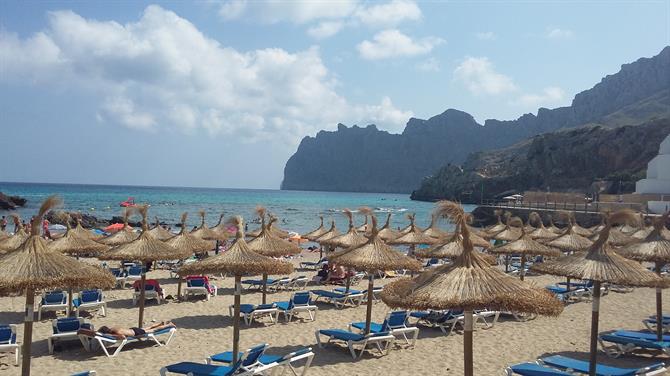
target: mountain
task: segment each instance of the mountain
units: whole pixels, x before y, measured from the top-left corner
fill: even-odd
[[[341,124],[335,132],[321,131],[314,137],[304,137],[295,154],[287,161],[281,188],[288,190],[316,190],[408,193],[417,188],[422,179],[446,164],[462,164],[470,153],[507,147],[529,137],[560,129],[595,123],[607,126],[636,125],[655,119],[667,117],[670,110],[670,45],[653,58],[642,58],[632,63],[623,65],[618,73],[605,77],[592,88],[576,95],[570,106],[553,109],[539,108],[537,115],[526,114],[512,121],[486,120],[483,125],[476,122],[472,116],[464,112],[450,109],[427,120],[413,118],[409,120],[402,134],[390,134],[371,125],[363,128],[355,126],[349,128]]]
[[[440,199],[450,199],[470,203],[478,203],[482,199],[492,199],[528,190],[577,191],[588,192],[592,183],[596,180],[618,181],[615,190],[634,191],[634,182],[644,177],[648,162],[657,155],[660,144],[670,132],[670,118],[654,120],[638,125],[610,128],[598,125],[587,126],[538,135],[507,148],[471,154],[462,166],[448,165],[443,167],[434,175],[423,180],[421,187],[412,194],[413,199],[430,201]]]

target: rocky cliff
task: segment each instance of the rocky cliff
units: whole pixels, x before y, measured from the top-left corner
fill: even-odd
[[[451,109],[427,120],[411,118],[401,135],[378,130],[373,124],[363,128],[355,126],[349,128],[340,124],[335,132],[320,131],[315,137],[305,137],[285,167],[281,189],[298,190],[363,191],[374,192],[410,192],[418,187],[423,178],[434,173],[440,167],[450,163],[460,165],[471,152],[495,149],[509,146],[526,138],[559,129],[594,123],[610,126],[635,125],[657,118],[665,118],[670,112],[670,47],[666,47],[656,57],[639,59],[635,62],[623,65],[618,73],[607,76],[592,88],[576,95],[570,106],[553,109],[539,108],[537,115],[526,114],[513,121],[486,120],[484,125],[479,124],[467,113]]]
[[[452,164],[442,167],[435,175],[423,180],[421,187],[412,194],[412,199],[425,200],[450,199],[470,203],[478,203],[482,199],[490,199],[527,190],[578,191],[587,192],[593,181],[601,179],[633,182],[644,176],[647,164],[657,153],[660,144],[670,132],[670,118],[650,121],[637,126],[610,128],[595,125],[563,130],[536,136],[505,149],[474,153],[460,166]]]

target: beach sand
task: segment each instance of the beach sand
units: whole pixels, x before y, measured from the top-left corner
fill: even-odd
[[[63,343],[52,356],[47,353],[47,342],[54,313],[47,313],[34,326],[32,375],[65,375],[93,369],[100,375],[157,375],[162,366],[182,361],[203,362],[208,355],[232,349],[232,322],[227,309],[233,301],[233,278],[218,279],[214,282],[219,288],[219,295],[208,301],[192,299],[186,303],[172,301],[159,305],[152,301],[148,302],[144,322],[171,320],[180,328],[169,346],[155,347],[149,343],[129,344],[116,358],[107,358],[99,349],[87,353],[78,341]],[[415,349],[405,347],[399,342],[387,355],[381,356],[375,352],[366,353],[360,360],[354,362],[345,347],[332,345],[320,350],[316,345],[314,331],[326,328],[346,328],[348,322],[365,320],[365,306],[340,309],[319,302],[319,311],[315,322],[296,320],[286,324],[282,315],[278,324],[272,325],[266,320],[241,329],[241,349],[264,342],[271,344],[270,353],[282,354],[302,346],[311,346],[316,353],[309,375],[371,375],[379,373],[390,375],[458,375],[463,373],[463,332],[445,335],[438,329],[422,327]],[[480,323],[474,334],[474,366],[476,375],[501,375],[505,366],[534,359],[547,354],[565,354],[587,359],[588,355],[591,303],[585,301],[567,305],[558,318],[539,317],[529,322],[518,322],[504,315],[491,329],[483,329]],[[611,292],[601,300],[600,331],[623,328],[643,329],[641,320],[655,312],[654,290],[645,288],[626,293]],[[96,326],[137,326],[138,308],[133,306],[131,289],[115,289],[104,293],[108,305],[107,317],[84,315]],[[22,324],[24,297],[2,297],[0,301],[0,322]],[[668,361],[667,357],[625,357],[621,359],[609,359],[601,352],[598,360],[617,365],[641,365],[656,361]],[[176,295],[177,283],[166,270],[150,271],[148,276],[159,280],[167,294]],[[9,354],[0,354],[0,375],[20,374],[20,367],[15,367]],[[373,306],[373,320],[380,322],[390,310],[381,300]],[[558,278],[536,275],[527,279],[540,286],[556,282]],[[241,303],[260,303],[261,293],[244,291]],[[269,293],[268,301],[288,300],[290,292]],[[295,262],[318,258],[318,254],[304,253]],[[294,274],[312,277],[316,272],[298,270]],[[375,280],[376,285],[382,285],[391,279]],[[664,300],[669,301],[670,293],[664,292]],[[19,325],[19,342],[24,339]],[[366,288],[364,280],[358,287]],[[309,285],[308,289],[321,288]]]

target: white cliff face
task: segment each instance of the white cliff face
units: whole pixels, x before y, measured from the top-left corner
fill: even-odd
[[[636,193],[641,194],[653,194],[670,195],[670,135],[668,135],[660,145],[659,155],[652,159],[648,164],[647,173],[647,177],[637,182],[636,187]],[[670,201],[648,201],[649,210],[655,213],[661,213],[670,209]]]

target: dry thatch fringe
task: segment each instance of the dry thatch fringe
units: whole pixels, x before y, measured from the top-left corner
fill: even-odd
[[[349,229],[351,229],[354,227],[353,220],[353,215],[350,209],[345,208],[344,210],[343,208],[343,213],[347,218],[349,222]]]
[[[49,211],[58,206],[62,205],[63,202],[61,198],[55,195],[51,195],[41,205],[37,215],[36,215],[31,224],[31,235],[40,235],[41,226],[42,220],[45,214]]]
[[[72,228],[70,224],[70,215],[66,212],[61,211],[55,215],[59,217],[66,223],[67,231],[63,236],[47,244],[50,250],[73,255],[80,255],[95,254],[109,250],[108,246],[95,241],[89,238],[79,236]]]
[[[265,217],[267,213],[267,212],[266,208],[260,205],[257,205],[255,209],[256,214],[263,224],[265,221]]]
[[[358,208],[358,212],[363,215],[368,216],[373,215],[373,213],[372,209],[366,206],[363,206]]]
[[[244,239],[244,222],[241,216],[235,216],[227,220],[227,225],[233,225],[237,228],[236,235],[236,239],[227,251],[198,262],[185,265],[178,270],[178,275],[183,276],[194,274],[203,274],[226,273],[234,275],[287,274],[293,272],[293,265],[287,262],[277,261],[273,259],[259,254],[251,250]]]
[[[127,243],[134,240],[138,237],[138,234],[134,233],[128,223],[129,218],[132,212],[131,208],[126,208],[122,211],[124,227],[120,231],[98,240],[97,241],[103,244],[111,246],[115,246]]]
[[[317,238],[322,235],[327,231],[324,227],[324,219],[322,215],[319,215],[320,221],[320,225],[314,230],[301,236],[311,241],[315,240]]]
[[[629,286],[652,287],[666,287],[668,283],[635,261],[629,260],[615,252],[607,241],[611,229],[614,224],[627,222],[635,219],[635,215],[631,211],[623,210],[607,215],[605,228],[600,231],[598,239],[586,251],[538,264],[534,264],[530,269],[542,273],[610,283]]]
[[[214,242],[201,239],[193,235],[186,230],[186,222],[188,214],[185,211],[181,216],[181,229],[179,234],[167,240],[166,243],[171,246],[177,249],[186,249],[193,253],[205,252],[215,248]]]
[[[653,220],[653,229],[645,239],[640,242],[628,245],[620,249],[619,253],[625,257],[638,261],[653,262],[662,265],[670,262],[670,240],[665,239],[662,235],[662,232],[665,227],[665,223],[670,215],[670,210],[660,217]]]
[[[293,243],[275,236],[273,233],[273,224],[278,220],[272,216],[269,222],[262,230],[258,237],[253,239],[247,243],[251,250],[262,255],[270,257],[278,257],[299,254],[301,251],[300,247]]]
[[[371,273],[388,270],[403,269],[416,271],[420,270],[422,266],[420,262],[405,255],[387,245],[378,236],[377,219],[375,215],[370,215],[372,224],[371,236],[366,242],[335,253],[329,257],[330,261],[346,267],[350,267],[360,271]]]
[[[340,234],[336,227],[335,222],[334,220],[331,220],[331,225],[330,229],[314,240],[314,241],[318,243],[322,243],[330,239],[339,235]]]

